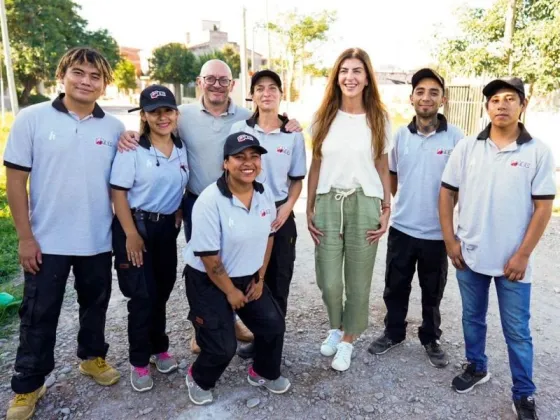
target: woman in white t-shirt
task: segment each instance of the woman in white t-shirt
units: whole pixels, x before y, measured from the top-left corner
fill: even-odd
[[[338,58],[331,72],[322,103],[316,114],[311,128],[313,143],[313,158],[309,172],[307,212],[308,228],[316,245],[315,258],[317,282],[327,309],[331,328],[328,336],[321,346],[321,353],[325,356],[335,356],[332,365],[333,369],[344,371],[349,368],[353,349],[352,343],[367,327],[368,321],[370,289],[378,241],[387,229],[390,213],[390,180],[388,164],[391,130],[387,113],[380,97],[369,56],[361,49],[354,48],[344,51]]]

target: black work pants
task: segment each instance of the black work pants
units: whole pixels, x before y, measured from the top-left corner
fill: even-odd
[[[194,204],[199,196],[186,191],[182,199],[182,203],[184,232],[185,236],[186,242],[189,242],[192,234],[192,212]]]
[[[54,351],[58,321],[62,306],[67,281],[71,268],[75,277],[74,285],[79,305],[79,324],[77,356],[81,359],[106,356],[109,346],[105,341],[105,330],[106,314],[111,293],[111,252],[89,256],[70,256],[43,254],[39,272],[34,275],[25,271],[24,297],[19,311],[20,321],[20,341],[16,356],[15,367],[16,374],[12,378],[11,385],[14,392],[18,394],[30,393],[41,387],[44,383],[46,377],[54,368]]]
[[[184,272],[187,298],[190,306],[189,319],[195,328],[196,340],[202,351],[192,366],[193,379],[204,390],[212,389],[236,353],[237,343],[235,332],[233,312],[225,294],[213,283],[206,273],[197,270],[187,265]],[[267,379],[273,380],[279,378],[285,328],[283,316],[276,302],[272,297],[266,283],[260,298],[247,304],[236,312],[241,319],[254,335],[255,356],[253,366],[256,373]],[[254,276],[230,278],[235,286],[244,292]]]
[[[115,256],[115,266],[118,277],[120,289],[124,296],[128,298],[128,323],[129,357],[131,365],[138,367],[148,366],[150,355],[167,351],[169,347],[169,339],[166,333],[166,304],[175,284],[177,269],[177,249],[176,240],[179,230],[175,226],[175,218],[173,214],[156,222],[148,220],[140,221],[135,221],[138,230],[143,238],[147,252],[143,253],[143,266],[136,267],[128,260],[126,248],[126,236],[116,216],[113,222],[113,244]]]
[[[413,276],[417,264],[419,281],[422,294],[422,324],[418,330],[419,339],[423,345],[439,339],[441,335],[440,325],[441,321],[439,306],[442,298],[447,280],[448,263],[445,245],[442,240],[425,240],[412,237],[392,227],[389,231],[386,264],[384,299],[387,309],[387,313],[385,317],[385,334],[396,343],[405,339],[407,324],[406,320]]]
[[[293,212],[281,228],[275,233],[273,246],[270,259],[265,276],[265,282],[274,298],[278,304],[285,318],[287,310],[289,290],[294,270],[294,264],[296,256],[296,245],[297,233],[295,220]]]

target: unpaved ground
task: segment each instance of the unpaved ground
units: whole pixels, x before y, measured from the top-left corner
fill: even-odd
[[[100,387],[78,373],[75,353],[78,309],[71,280],[68,285],[57,336],[55,381],[39,404],[35,418],[42,419],[246,419],[513,419],[509,390],[511,383],[506,350],[500,327],[494,291],[490,306],[487,350],[490,360],[491,382],[464,396],[451,391],[450,383],[463,359],[463,345],[460,318],[461,305],[455,278],[451,271],[442,307],[443,341],[452,358],[448,368],[437,370],[429,365],[415,334],[421,318],[418,286],[414,288],[410,308],[407,343],[380,357],[371,356],[366,350],[370,340],[381,331],[384,308],[382,297],[385,249],[385,239],[380,246],[371,294],[370,326],[356,346],[356,356],[349,371],[341,374],[330,369],[330,358],[321,357],[318,350],[328,328],[327,318],[314,277],[313,247],[304,225],[304,214],[298,211],[297,218],[299,232],[296,268],[288,314],[283,373],[292,380],[293,386],[288,394],[279,396],[251,387],[246,381],[247,363],[235,357],[215,390],[215,404],[197,408],[188,399],[184,383],[184,369],[167,376],[154,373],[155,387],[151,392],[140,394],[133,392],[128,380],[126,320],[126,301],[115,282],[107,321],[107,339],[111,346],[108,358],[123,375],[121,381],[111,388]],[[535,381],[539,389],[537,398],[541,419],[560,419],[560,331],[558,318],[560,314],[559,250],[560,218],[553,218],[536,254],[536,279],[533,290],[532,328],[535,347]],[[168,306],[168,326],[173,352],[185,366],[194,360],[188,349],[188,343],[193,331],[186,317],[188,309],[182,281],[179,277]],[[11,341],[2,342],[0,350],[0,405],[4,410],[12,395],[9,384],[18,337],[15,333]],[[247,400],[258,397],[260,403],[254,408],[247,408]]]

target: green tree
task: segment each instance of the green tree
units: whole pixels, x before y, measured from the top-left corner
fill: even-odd
[[[277,34],[284,49],[282,53],[282,72],[286,72],[287,85],[292,88],[286,89],[288,102],[291,98],[291,93],[294,87],[293,84],[296,68],[299,68],[300,78],[303,76],[303,70],[305,67],[305,62],[318,47],[328,41],[328,32],[332,24],[336,19],[336,13],[334,12],[325,10],[318,15],[302,15],[295,12],[290,12],[282,16],[277,22],[269,23],[269,29]]]
[[[511,51],[504,38],[507,23],[505,18],[509,0],[497,0],[489,9],[473,8],[465,8],[460,11],[459,22],[462,33],[459,37],[438,40],[438,46],[434,54],[437,58],[444,73],[451,75],[485,75],[493,77],[508,75],[510,65],[512,74],[520,77],[530,85],[529,97],[533,92],[542,93],[550,92],[560,87],[560,0],[517,0],[516,11],[513,17],[513,31]]]
[[[119,90],[123,90],[127,93],[129,89],[135,89],[137,86],[136,73],[136,69],[133,63],[128,60],[124,59],[119,62],[115,68],[114,73],[115,84]]]
[[[190,51],[181,43],[170,43],[154,49],[152,58],[149,60],[150,72],[150,76],[155,79],[165,83],[173,83],[178,102],[180,103],[181,99],[181,89],[180,85],[189,83],[195,80],[197,76],[197,60],[194,54]]]
[[[197,75],[200,74],[200,70],[205,62],[212,59],[218,59],[223,61],[228,64],[232,71],[232,75],[234,79],[238,78],[240,74],[241,70],[241,65],[240,54],[235,50],[233,46],[229,45],[225,45],[221,50],[215,50],[210,53],[205,54],[198,56]],[[252,60],[248,59],[248,69],[250,69]]]
[[[6,0],[6,7],[15,77],[22,91],[20,102],[24,105],[28,103],[29,96],[33,88],[41,81],[53,80],[57,64],[62,55],[71,47],[87,44],[108,55],[111,64],[115,65],[120,59],[116,42],[106,30],[91,32],[86,31],[87,21],[79,15],[80,6],[71,0]]]

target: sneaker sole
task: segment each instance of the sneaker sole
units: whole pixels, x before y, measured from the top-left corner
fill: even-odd
[[[473,388],[477,386],[485,383],[489,381],[491,376],[490,372],[488,372],[486,376],[478,382],[473,385],[469,388],[465,390],[459,390],[454,387],[453,387],[456,392],[460,394],[464,394],[470,392]]]
[[[213,398],[211,399],[206,400],[202,401],[198,401],[193,398],[190,391],[191,388],[188,383],[188,377],[186,377],[185,382],[185,383],[187,387],[189,399],[190,399],[192,403],[199,406],[211,404],[213,402]]]
[[[83,375],[91,378],[98,384],[104,386],[110,386],[116,384],[120,379],[120,375],[117,377],[108,381],[102,381],[94,377],[93,375],[86,371],[80,366],[79,367],[79,372]]]
[[[428,354],[426,354],[426,355],[431,366],[433,366],[435,368],[441,369],[446,367],[449,363],[449,360],[447,360],[445,364],[438,365],[433,363]]]
[[[271,392],[275,394],[282,394],[286,392],[290,389],[291,385],[291,383],[289,383],[287,387],[285,389],[281,390],[275,390],[270,388],[263,384],[259,384],[258,382],[253,381],[249,375],[248,374],[247,379],[250,385],[257,387],[264,387]]]
[[[346,367],[348,368],[342,369],[337,368],[331,364],[331,368],[336,371],[341,372],[347,371],[350,367],[351,366]]]
[[[382,355],[386,353],[392,349],[401,345],[404,343],[404,340],[392,346],[381,352],[376,352],[368,348],[368,352],[371,354],[376,355]]]
[[[152,364],[156,367],[157,371],[163,374],[171,373],[177,369],[178,369],[178,365],[176,364],[165,370],[160,369],[155,362],[155,361],[150,360],[150,364]]]
[[[132,388],[136,391],[142,393],[140,392],[145,392],[150,391],[153,387],[153,381],[149,388],[141,388],[143,389],[136,388],[132,381],[132,377],[130,380],[130,381]]]

